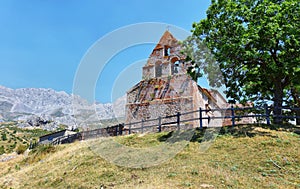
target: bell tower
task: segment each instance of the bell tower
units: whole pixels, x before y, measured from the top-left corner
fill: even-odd
[[[143,68],[143,79],[149,79],[154,78],[167,77],[176,74],[181,74],[186,73],[185,65],[184,64],[185,57],[181,54],[180,49],[181,48],[179,43],[177,39],[173,37],[173,36],[169,31],[165,31],[160,40],[153,50],[146,64]]]

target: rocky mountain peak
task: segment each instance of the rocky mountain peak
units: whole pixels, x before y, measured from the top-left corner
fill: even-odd
[[[42,118],[47,125],[47,121],[56,122],[54,123],[67,125],[73,128],[76,127],[87,127],[91,125],[97,125],[102,124],[100,120],[113,118],[121,116],[124,116],[125,102],[121,103],[126,99],[124,97],[116,101],[117,105],[110,103],[104,104],[98,103],[90,104],[84,99],[74,95],[68,94],[63,91],[56,91],[52,89],[38,88],[27,88],[13,89],[2,86],[0,86],[0,117],[2,121],[18,121],[22,123],[27,123],[36,116]]]

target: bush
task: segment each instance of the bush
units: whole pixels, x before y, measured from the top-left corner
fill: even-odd
[[[4,154],[5,152],[4,146],[1,146],[0,149],[0,155]]]
[[[1,138],[3,141],[7,140],[7,138],[6,133],[2,133]]]
[[[18,154],[22,154],[27,150],[27,146],[25,145],[19,145],[16,150],[17,155]]]
[[[33,153],[42,154],[47,154],[53,152],[57,151],[56,150],[56,148],[52,145],[40,145],[32,151]]]
[[[29,156],[26,158],[25,158],[24,162],[27,163],[31,164],[32,163],[37,162],[43,159],[49,154],[56,152],[57,148],[52,145],[38,145],[30,151]]]
[[[12,150],[16,148],[16,143],[15,143],[11,145],[10,146],[11,151]]]

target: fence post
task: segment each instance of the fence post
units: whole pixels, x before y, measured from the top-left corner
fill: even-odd
[[[142,119],[141,122],[141,133],[143,133],[144,125],[144,119]]]
[[[232,123],[232,127],[235,126],[235,119],[234,108],[232,104],[231,109]]]
[[[159,116],[158,121],[158,132],[161,132],[161,116]]]
[[[119,126],[117,125],[116,124],[115,131],[115,136],[118,136],[118,130]]]
[[[177,130],[180,130],[180,112],[177,112]]]
[[[129,131],[128,132],[130,136],[131,133],[131,121],[129,124]]]
[[[202,110],[200,106],[199,111],[199,116],[200,128],[202,129],[203,128],[202,117]]]
[[[267,125],[270,125],[270,119],[269,115],[268,106],[267,104],[264,104],[265,112],[266,119],[267,123]]]
[[[119,135],[123,135],[123,130],[125,126],[125,123],[122,123],[119,128]]]

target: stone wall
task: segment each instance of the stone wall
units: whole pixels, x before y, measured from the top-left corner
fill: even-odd
[[[134,122],[138,122],[142,120],[156,119],[160,116],[163,117],[168,116],[175,115],[179,112],[183,113],[187,112],[196,111],[200,109],[198,107],[205,108],[205,104],[208,100],[202,98],[208,98],[199,91],[197,83],[191,79],[191,77],[185,74],[178,74],[171,77],[154,78],[147,80],[143,80],[131,89],[127,94],[126,117],[126,124]],[[185,120],[193,118],[199,117],[199,113],[195,112],[194,114],[185,115],[181,116],[181,120]],[[195,126],[199,126],[199,120],[194,121],[188,121],[184,124],[189,124]],[[169,119],[164,122],[169,122],[174,121],[175,118]],[[203,126],[207,125],[207,123],[204,123]],[[205,116],[205,112],[203,112],[203,116]]]
[[[154,77],[154,71],[155,73],[154,66],[155,65],[150,65],[148,66],[144,66],[143,69],[143,74],[142,72],[143,76],[143,79],[149,79]]]

